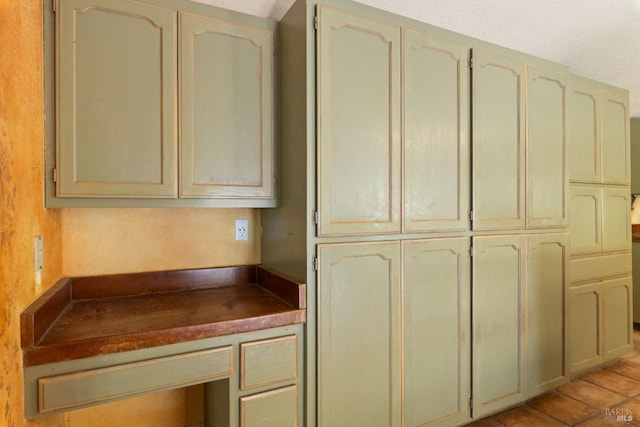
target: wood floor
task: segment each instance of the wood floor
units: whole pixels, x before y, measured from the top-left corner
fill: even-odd
[[[468,425],[474,427],[545,427],[578,426],[584,427],[631,426],[640,426],[640,331],[634,330],[634,351],[622,357],[621,361],[598,371],[587,373],[558,388],[554,391],[538,397],[525,404]]]

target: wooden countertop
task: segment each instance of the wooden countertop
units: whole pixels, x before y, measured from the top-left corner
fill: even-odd
[[[21,314],[21,337],[24,365],[29,366],[95,356],[257,330],[302,323],[306,321],[306,285],[275,271],[259,266],[244,266],[191,270],[127,274],[62,279],[40,297]]]

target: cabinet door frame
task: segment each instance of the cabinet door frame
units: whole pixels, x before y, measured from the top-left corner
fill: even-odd
[[[176,124],[177,58],[176,11],[123,0],[110,0],[105,4],[92,0],[71,0],[65,1],[53,0],[58,3],[55,29],[57,45],[56,54],[57,81],[56,102],[56,170],[59,176],[56,181],[56,197],[75,198],[89,197],[100,198],[177,198],[177,155]],[[83,142],[79,140],[76,118],[80,111],[78,99],[88,97],[78,93],[78,55],[79,16],[102,12],[111,19],[120,18],[132,19],[136,24],[147,26],[157,39],[156,49],[162,63],[157,76],[161,84],[157,95],[160,106],[147,106],[146,113],[157,107],[157,120],[159,139],[159,152],[146,153],[158,159],[157,170],[148,170],[134,178],[131,170],[143,166],[131,164],[131,150],[125,146],[126,141],[119,140],[117,126],[104,124],[104,128],[115,129],[107,134],[123,153],[106,150],[109,158],[104,154],[84,152],[90,157],[97,156],[93,163],[100,164],[98,176],[91,179],[81,175],[78,158]],[[97,100],[91,104],[95,107],[94,116],[101,115],[100,121],[116,120],[118,115],[111,117],[98,111],[105,106]],[[117,85],[116,80],[110,80],[108,85],[92,84],[97,92],[90,96],[101,98],[100,94],[112,85]],[[96,75],[86,69],[83,75]],[[147,99],[140,92],[137,99]],[[136,123],[135,128],[139,134],[140,129]],[[120,90],[119,95],[124,97],[124,91]],[[117,73],[109,75],[117,79]],[[99,42],[99,39],[87,42]]]
[[[524,97],[525,91],[525,71],[523,62],[486,50],[473,49],[472,88],[473,131],[472,140],[472,224],[473,230],[489,230],[522,229],[526,228],[525,155]],[[513,84],[507,94],[514,97],[508,99],[495,99],[495,89],[505,87],[509,81]],[[506,164],[514,168],[509,174],[501,173]],[[485,76],[488,71],[500,73],[492,78]],[[490,106],[496,111],[488,111]],[[498,159],[506,159],[502,164]]]
[[[598,365],[604,361],[604,337],[603,339],[604,332],[603,328],[604,320],[604,291],[602,281],[587,283],[571,287],[568,292],[568,300],[569,304],[568,311],[569,318],[568,327],[568,354],[571,374],[583,371],[587,369]],[[593,294],[595,299],[595,307],[591,307],[595,312],[595,316],[588,316],[590,320],[594,320],[594,323],[596,337],[589,337],[585,335],[584,324],[579,318],[574,303],[577,297],[587,294]],[[574,348],[578,341],[587,338],[592,338],[595,346],[594,352],[590,355],[581,359],[577,358]]]
[[[468,66],[470,50],[466,45],[429,34],[403,28],[403,72],[402,87],[403,117],[403,232],[464,231],[469,230],[469,180],[470,70]]]
[[[627,277],[605,280],[603,284],[604,294],[604,313],[603,328],[604,332],[603,353],[605,359],[610,360],[629,352],[633,349],[633,285],[632,278],[628,276]],[[626,294],[626,302],[622,308],[620,303],[613,300],[613,292],[617,289],[622,289]],[[612,341],[614,333],[619,339],[621,328],[626,338],[624,343]]]
[[[318,5],[317,9],[318,29],[316,40],[317,70],[317,100],[318,122],[317,126],[318,232],[320,236],[392,234],[401,232],[401,128],[401,76],[400,72],[401,38],[399,27],[323,5]],[[371,92],[370,87],[353,85],[354,80],[363,81],[364,76],[356,76],[354,70],[343,65],[340,70],[349,84],[343,82],[342,90],[334,89],[337,73],[333,59],[335,55],[348,55],[335,48],[347,49],[345,42],[337,43],[332,40],[340,33],[350,32],[370,43],[382,43],[384,57],[371,59],[386,64],[378,70],[368,70],[367,74],[384,81],[384,95]],[[374,100],[366,102],[368,109],[385,118],[374,123],[360,123],[353,116],[357,111],[362,122],[368,117],[362,105],[344,105],[334,99],[336,94],[346,99],[347,87],[364,92]],[[349,57],[372,50],[355,46]],[[369,165],[362,161],[358,162],[358,157],[365,159]],[[372,143],[377,143],[378,153]],[[335,109],[343,114],[336,114]]]
[[[386,242],[327,244],[317,245],[318,257],[317,364],[317,409],[319,426],[356,425],[373,425],[400,427],[401,423],[401,258],[400,241]],[[378,398],[374,403],[370,399],[374,396]]]

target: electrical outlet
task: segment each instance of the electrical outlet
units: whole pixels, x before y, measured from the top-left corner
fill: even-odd
[[[249,240],[249,229],[248,220],[244,219],[239,219],[237,220],[236,221],[236,240]]]

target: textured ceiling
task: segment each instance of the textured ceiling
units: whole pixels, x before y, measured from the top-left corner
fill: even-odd
[[[573,73],[629,90],[631,99],[631,117],[640,117],[640,0],[359,0],[365,4],[519,51],[567,65]],[[250,14],[279,20],[290,6],[294,0],[196,0],[202,2]]]

